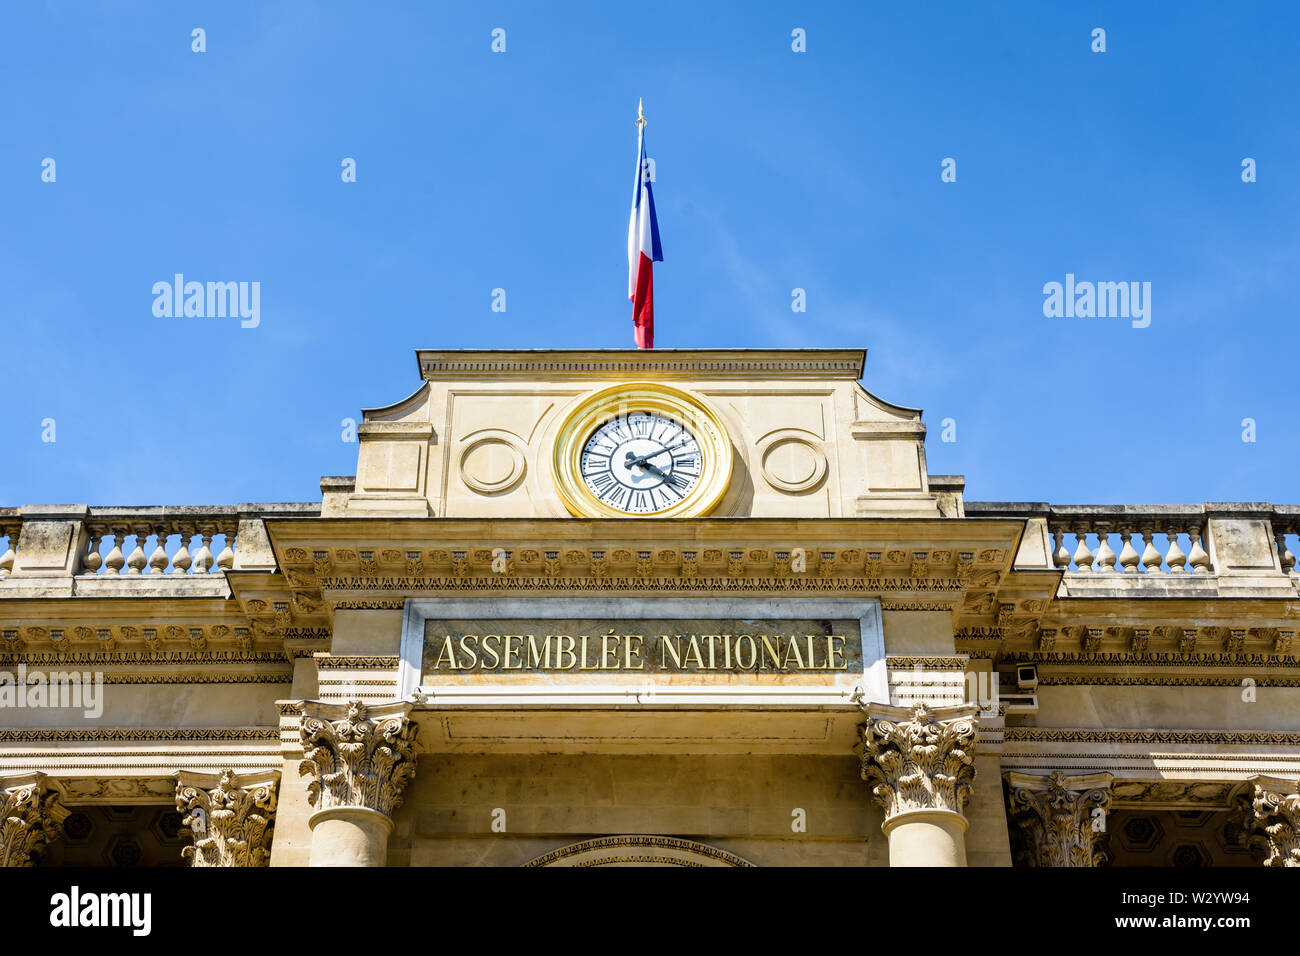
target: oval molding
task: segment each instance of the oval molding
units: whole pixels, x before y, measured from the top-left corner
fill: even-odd
[[[526,460],[522,450],[505,437],[487,436],[471,441],[462,451],[459,458],[459,471],[461,479],[468,488],[483,494],[497,494],[510,490],[522,480],[526,471]]]
[[[825,477],[828,467],[827,459],[820,442],[800,431],[789,430],[772,433],[760,452],[759,469],[765,481],[777,490],[792,494],[809,490],[817,486]]]
[[[713,846],[683,839],[656,835],[621,835],[591,839],[559,848],[525,863],[523,867],[666,866],[693,867],[754,867],[751,862]]]

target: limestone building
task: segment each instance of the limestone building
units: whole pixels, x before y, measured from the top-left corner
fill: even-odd
[[[746,865],[1251,866],[1299,864],[1300,672],[1293,643],[1299,605],[1293,551],[1300,507],[1252,503],[1090,506],[966,501],[963,478],[928,474],[921,412],[880,400],[862,387],[863,350],[418,351],[420,387],[405,400],[364,413],[355,477],[325,477],[314,503],[178,507],[27,505],[0,510],[0,856],[5,865]]]

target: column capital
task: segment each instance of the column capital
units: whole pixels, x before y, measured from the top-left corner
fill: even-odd
[[[1252,832],[1250,840],[1252,845],[1265,851],[1264,865],[1272,867],[1300,867],[1300,785],[1294,780],[1258,774],[1248,779],[1248,786],[1242,798],[1246,806],[1246,828]]]
[[[1113,775],[1107,772],[1073,775],[1058,771],[1045,776],[1008,771],[1003,776],[1006,783],[1011,822],[1021,831],[1021,850],[1016,854],[1021,865],[1043,867],[1096,867],[1105,861],[1106,853],[1096,846],[1097,834],[1106,832],[1106,815],[1110,806]]]
[[[868,703],[864,708],[868,720],[860,729],[862,745],[861,778],[870,785],[873,797],[884,810],[887,828],[899,815],[923,812],[932,815],[937,811],[961,815],[972,789],[978,706],[974,704],[932,708],[922,704],[905,707]]]
[[[63,822],[70,812],[62,805],[63,791],[42,772],[0,776],[0,867],[24,867],[36,865],[43,856],[48,842],[60,835]]]
[[[270,853],[280,771],[241,774],[229,769],[218,773],[179,771],[176,776],[176,807],[183,815],[182,825],[190,830],[194,843],[183,849],[182,854],[195,867],[256,867],[269,865]]]
[[[299,764],[299,776],[312,776],[307,791],[315,814],[342,808],[371,810],[389,818],[401,804],[403,791],[416,772],[414,743],[418,727],[408,719],[413,705],[403,701],[369,706],[359,701],[337,704],[303,700],[296,705],[301,716],[300,733],[305,759]]]

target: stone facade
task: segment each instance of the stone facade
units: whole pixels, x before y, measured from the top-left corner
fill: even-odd
[[[5,865],[180,863],[197,866],[366,865],[1298,865],[1300,674],[1294,641],[1300,604],[1294,554],[1300,507],[1247,502],[1168,506],[1063,506],[965,501],[963,478],[928,474],[921,412],[877,399],[859,385],[866,353],[850,350],[418,351],[421,388],[398,404],[364,413],[356,477],[324,477],[318,503],[142,508],[33,504],[0,510],[0,860]],[[707,408],[730,442],[725,490],[703,515],[584,517],[557,491],[554,465],[565,422],[588,397],[624,383],[671,386]]]

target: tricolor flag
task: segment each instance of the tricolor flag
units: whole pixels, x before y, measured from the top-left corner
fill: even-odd
[[[654,321],[652,263],[663,260],[644,141],[645,122],[642,108],[639,102],[638,133],[638,155],[634,191],[628,235],[629,277],[629,298],[633,303],[634,338],[638,348],[653,348]]]

